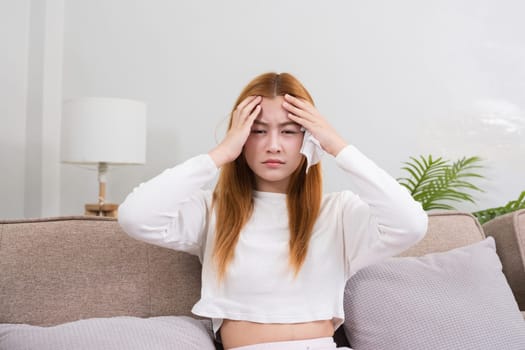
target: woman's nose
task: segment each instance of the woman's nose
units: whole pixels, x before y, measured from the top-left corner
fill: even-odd
[[[280,152],[281,150],[281,146],[280,133],[278,132],[270,132],[268,135],[267,141],[268,141],[267,147],[268,151],[273,153],[276,152]]]

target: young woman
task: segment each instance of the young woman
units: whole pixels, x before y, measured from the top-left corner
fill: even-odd
[[[257,77],[247,85],[234,105],[227,134],[220,144],[206,154],[201,154],[165,171],[134,189],[119,208],[119,222],[128,234],[143,241],[197,255],[202,263],[202,283],[201,298],[193,308],[192,313],[212,319],[214,331],[221,339],[225,349],[336,349],[331,336],[344,321],[343,300],[345,283],[359,269],[401,252],[422,238],[426,231],[427,217],[421,207],[402,186],[354,147],[346,142],[315,108],[311,96],[298,80],[289,74],[268,73]],[[335,158],[335,162],[347,175],[357,194],[347,191],[322,195],[321,167],[316,158],[323,149]],[[202,190],[218,173],[219,179],[213,192]]]

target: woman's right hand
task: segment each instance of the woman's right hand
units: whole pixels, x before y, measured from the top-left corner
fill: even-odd
[[[240,103],[233,112],[231,122],[231,126],[222,142],[208,153],[218,168],[225,164],[234,161],[241,153],[244,145],[247,139],[250,134],[252,125],[254,121],[261,112],[260,102],[262,101],[262,96],[249,96]]]

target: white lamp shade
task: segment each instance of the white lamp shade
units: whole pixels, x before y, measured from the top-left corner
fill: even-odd
[[[143,102],[125,99],[100,97],[83,97],[68,100],[64,102],[62,120],[62,161],[68,163],[98,163],[121,164],[144,164],[146,149],[146,106]]]

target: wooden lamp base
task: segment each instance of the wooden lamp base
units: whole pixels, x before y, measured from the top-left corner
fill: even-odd
[[[85,215],[110,217],[117,218],[118,214],[118,204],[105,203],[103,204],[86,204],[85,207]]]
[[[99,191],[98,204],[85,204],[85,215],[89,215],[109,217],[117,218],[118,214],[118,204],[107,203],[105,202],[106,188],[106,183],[107,163],[99,163],[98,168]]]

